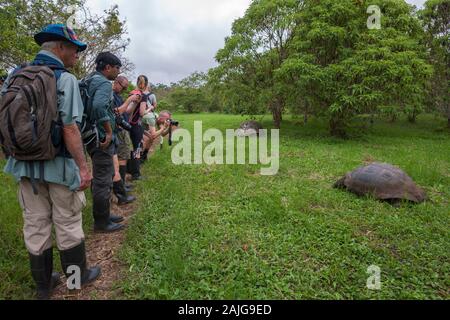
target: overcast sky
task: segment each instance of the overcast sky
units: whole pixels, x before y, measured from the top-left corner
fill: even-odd
[[[216,53],[224,44],[224,37],[231,35],[231,26],[234,20],[242,16],[252,0],[107,0],[87,0],[88,6],[95,12],[100,13],[114,4],[118,4],[121,17],[126,19],[131,44],[126,53],[129,58],[136,66],[135,74],[144,74],[148,75],[152,83],[163,83],[167,84],[178,81],[195,71],[205,71],[216,65],[214,57]],[[407,2],[421,6],[426,0],[407,0]]]

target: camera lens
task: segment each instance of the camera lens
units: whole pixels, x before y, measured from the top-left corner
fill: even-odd
[[[127,131],[131,131],[132,128],[130,124],[119,114],[120,115],[116,115],[116,122],[117,126],[118,126]]]

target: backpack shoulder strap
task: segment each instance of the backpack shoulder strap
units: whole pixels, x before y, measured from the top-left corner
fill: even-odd
[[[92,102],[96,92],[102,85],[109,82],[106,78],[105,80],[100,82],[93,87],[91,87],[92,80],[97,77],[100,77],[100,75],[94,74],[90,76],[91,77],[87,79],[87,82],[88,90],[93,93],[91,98]]]
[[[92,80],[97,77],[101,77],[100,76],[96,74],[93,74],[89,75],[80,82],[84,82],[87,86],[89,90],[95,91],[102,85],[107,82],[109,81],[105,79],[105,81],[99,83],[99,84],[92,88],[91,87]]]
[[[56,80],[58,81],[64,72],[65,73],[71,73],[66,68],[55,65],[50,65],[48,66],[55,74]]]
[[[80,88],[83,87],[83,89],[86,93],[85,92],[87,100],[86,102],[85,100],[85,107],[84,111],[87,115],[87,116],[90,120],[92,117],[92,106],[93,100],[95,93],[99,87],[109,80],[107,80],[103,82],[101,82],[93,87],[91,87],[92,81],[95,77],[100,77],[94,73],[93,73],[82,79],[79,84],[80,84]],[[91,97],[90,92],[93,92],[92,96]]]

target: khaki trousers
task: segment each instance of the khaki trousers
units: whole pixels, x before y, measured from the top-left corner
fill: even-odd
[[[55,226],[56,241],[59,250],[63,251],[71,249],[79,245],[85,239],[82,227],[82,210],[86,205],[86,200],[84,192],[71,192],[68,187],[56,184],[36,182],[36,186],[38,190],[38,195],[34,195],[30,179],[22,178],[19,187],[18,196],[20,205],[23,211],[24,225],[23,229],[25,244],[29,252],[34,255],[42,255],[44,251],[52,247],[52,226]]]

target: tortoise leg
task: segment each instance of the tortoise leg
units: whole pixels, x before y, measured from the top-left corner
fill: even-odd
[[[400,199],[390,199],[386,200],[389,204],[396,208],[400,208],[402,204],[402,200]]]

